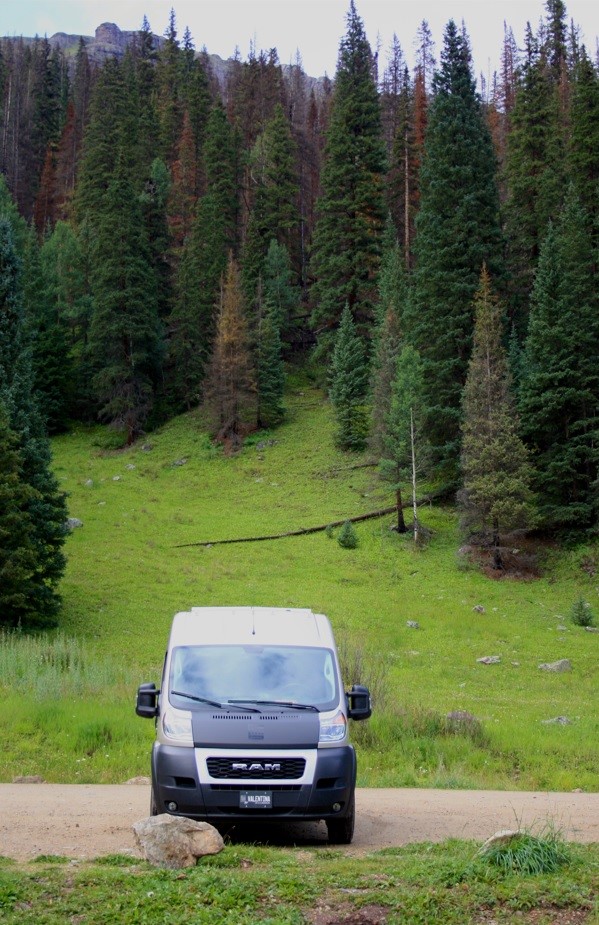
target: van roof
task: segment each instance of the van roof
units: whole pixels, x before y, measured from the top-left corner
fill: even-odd
[[[234,644],[257,645],[295,645],[334,648],[331,626],[325,615],[313,613],[310,609],[242,606],[244,607],[192,607],[190,611],[177,613],[173,619],[169,646]]]

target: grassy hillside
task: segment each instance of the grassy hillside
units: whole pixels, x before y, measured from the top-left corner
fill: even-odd
[[[415,551],[409,540],[390,531],[390,517],[357,525],[359,548],[346,551],[327,533],[242,545],[176,548],[181,544],[278,532],[334,521],[389,505],[393,501],[370,467],[355,468],[367,458],[341,454],[333,447],[330,411],[318,391],[297,385],[288,397],[289,421],[274,433],[258,435],[234,458],[211,446],[196,414],[180,417],[129,450],[111,448],[111,434],[102,429],[82,430],[54,440],[55,469],[69,497],[70,514],[84,522],[67,540],[68,568],[63,584],[64,610],[59,642],[41,642],[20,660],[13,640],[3,640],[0,663],[5,708],[0,724],[8,747],[0,765],[0,779],[9,780],[16,774],[38,773],[53,781],[119,781],[147,771],[151,724],[134,717],[133,700],[138,682],[158,679],[171,615],[190,606],[235,604],[309,607],[329,615],[345,652],[348,682],[371,682],[377,698],[373,720],[355,729],[360,750],[360,785],[472,786],[513,788],[596,789],[599,742],[596,702],[599,636],[572,625],[567,613],[580,593],[599,611],[594,548],[552,555],[542,579],[527,582],[493,581],[460,561],[458,528],[452,510],[427,507],[421,517],[433,535],[427,548]],[[469,711],[479,722],[457,731],[444,719],[448,711]],[[538,665],[568,657],[574,669],[566,674],[546,673]],[[480,665],[478,657],[500,655],[500,664]],[[570,725],[544,723],[565,716]]]

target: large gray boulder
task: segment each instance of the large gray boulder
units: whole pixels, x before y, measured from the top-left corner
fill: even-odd
[[[224,847],[224,842],[218,830],[209,824],[182,817],[178,817],[167,814],[162,814],[144,819],[132,825],[136,840],[146,860],[159,867],[175,869],[194,866],[198,858],[207,855],[219,853]]]

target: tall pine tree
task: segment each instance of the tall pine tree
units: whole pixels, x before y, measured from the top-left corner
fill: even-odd
[[[141,433],[152,407],[155,387],[161,366],[162,334],[158,317],[156,286],[140,205],[124,165],[120,165],[108,187],[103,206],[97,217],[92,249],[93,265],[91,282],[94,304],[89,343],[90,358],[95,370],[93,385],[101,418],[125,434],[127,444],[131,444]]]
[[[313,243],[312,273],[315,280],[312,290],[313,309],[312,320],[320,352],[330,354],[334,341],[334,333],[347,304],[361,337],[368,337],[374,317],[385,213],[383,191],[386,163],[372,53],[360,18],[351,0],[345,37],[341,40],[321,182],[323,191],[318,206],[318,216]]]
[[[595,526],[597,519],[597,484],[599,457],[597,434],[599,423],[599,368],[597,362],[597,345],[599,341],[599,309],[594,262],[596,258],[588,228],[588,219],[571,187],[558,225],[550,228],[542,247],[531,302],[529,329],[524,352],[524,372],[520,387],[520,408],[524,436],[532,450],[541,518],[546,525],[574,530]]]
[[[62,551],[66,530],[66,507],[64,495],[59,492],[57,482],[51,470],[50,446],[33,390],[33,374],[23,306],[19,259],[15,250],[11,225],[4,216],[0,216],[0,401],[7,418],[7,430],[17,436],[17,444],[5,431],[4,440],[13,475],[18,469],[19,481],[29,488],[21,492],[20,511],[23,517],[23,534],[28,548],[33,545],[35,564],[22,589],[25,600],[21,615],[23,625],[37,626],[54,624],[60,603],[57,587],[65,568],[65,559]],[[10,455],[14,449],[18,452],[18,461]]]
[[[427,419],[434,460],[448,478],[455,478],[459,453],[461,395],[471,348],[473,327],[472,302],[483,262],[496,274],[500,272],[502,256],[498,193],[495,181],[495,157],[491,139],[474,85],[468,41],[451,20],[446,29],[440,70],[434,77],[434,96],[429,111],[424,158],[420,175],[421,204],[418,216],[412,296],[404,317],[406,336],[419,352],[424,365],[425,399],[428,410]]]

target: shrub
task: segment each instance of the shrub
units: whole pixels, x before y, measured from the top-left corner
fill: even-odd
[[[357,548],[358,544],[358,538],[352,523],[350,521],[346,521],[340,531],[338,538],[338,542],[341,547],[349,549]]]
[[[595,625],[595,617],[593,612],[590,607],[589,603],[581,597],[574,602],[571,611],[571,618],[573,623],[578,626],[585,627],[591,627]]]

